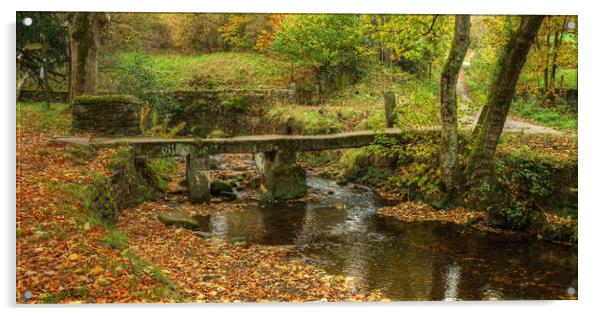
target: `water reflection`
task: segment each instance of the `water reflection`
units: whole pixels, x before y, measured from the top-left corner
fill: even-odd
[[[483,233],[451,224],[429,223],[406,223],[377,216],[376,209],[386,203],[369,191],[354,191],[347,187],[341,187],[320,178],[309,178],[310,190],[322,197],[321,202],[272,204],[261,206],[247,206],[245,211],[198,217],[204,230],[216,236],[268,245],[296,245],[306,259],[334,274],[341,274],[351,279],[354,286],[380,290],[388,297],[398,300],[477,300],[500,299],[553,299],[565,296],[567,287],[577,288],[577,252],[575,248],[530,241],[509,240],[502,237]]]
[[[445,281],[445,289],[444,300],[449,301],[453,301],[458,300],[459,285],[461,277],[461,268],[459,264],[453,261],[450,265],[448,265],[446,273],[444,277]]]

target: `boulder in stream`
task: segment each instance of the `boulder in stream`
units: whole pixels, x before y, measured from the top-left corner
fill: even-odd
[[[173,225],[184,228],[191,229],[199,229],[200,225],[198,221],[187,214],[180,212],[172,212],[171,214],[159,213],[158,216],[159,221],[160,221],[166,225]]]
[[[233,193],[233,187],[229,184],[225,182],[219,181],[215,181],[210,184],[210,193],[213,195],[223,195],[223,192],[226,192]]]

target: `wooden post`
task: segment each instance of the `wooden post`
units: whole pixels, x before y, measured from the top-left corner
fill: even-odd
[[[390,91],[385,93],[384,97],[385,101],[385,110],[386,124],[387,128],[392,128],[394,125],[394,115],[396,103],[395,97],[395,93]]]

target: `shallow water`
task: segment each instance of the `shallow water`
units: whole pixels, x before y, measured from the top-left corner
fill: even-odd
[[[348,186],[341,186],[321,178],[308,178],[309,191],[322,197],[319,202],[269,204],[261,206],[246,206],[246,211],[196,217],[204,225],[203,230],[215,236],[267,245],[295,245],[305,260],[324,269],[330,273],[344,275],[358,289],[379,289],[386,297],[396,300],[477,300],[500,299],[555,299],[576,298],[577,280],[577,248],[538,241],[509,239],[504,236],[486,233],[458,225],[439,223],[407,223],[377,215],[377,207],[390,204],[369,190],[353,190]]]

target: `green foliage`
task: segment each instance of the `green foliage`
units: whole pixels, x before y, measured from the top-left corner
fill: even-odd
[[[240,95],[232,95],[230,96],[225,96],[221,101],[220,105],[225,111],[229,112],[233,112],[244,113],[248,111],[250,106],[250,103],[247,97]]]
[[[72,144],[65,147],[65,151],[69,160],[79,165],[83,165],[87,164],[94,155],[95,154],[92,147],[85,145]]]
[[[16,36],[17,62],[17,71],[22,74],[27,73],[30,78],[41,88],[43,82],[39,79],[40,69],[44,64],[42,59],[44,58],[42,49],[33,49],[27,44],[32,44],[41,43],[43,33],[47,45],[48,63],[49,69],[45,72],[50,74],[50,80],[61,81],[66,78],[66,65],[69,59],[68,51],[67,32],[67,28],[64,24],[66,19],[61,13],[49,12],[16,12]],[[25,17],[31,18],[33,23],[29,26],[25,26],[22,22]]]
[[[173,138],[185,128],[187,122],[182,122],[174,126],[170,126],[170,122],[169,118],[165,117],[161,120],[156,112],[150,112],[143,108],[142,113],[142,134],[149,136],[167,138]]]
[[[109,167],[113,170],[124,168],[131,162],[133,158],[132,155],[132,150],[130,147],[126,146],[121,146],[115,153],[111,158],[109,162]]]
[[[409,15],[372,15],[364,17],[364,26],[371,40],[379,45],[385,63],[387,58],[392,62],[400,65],[407,71],[424,75],[429,72],[429,67],[442,65],[447,54],[453,27],[453,21],[449,16]]]
[[[533,211],[524,205],[520,204],[513,205],[515,206],[510,207],[505,210],[505,226],[506,226],[514,230],[522,230],[527,229],[529,224],[530,218],[530,213]]]
[[[286,88],[290,74],[289,63],[265,54],[246,52],[215,52],[198,55],[184,55],[164,54],[142,55],[127,53],[118,55],[117,67],[121,67],[122,60],[129,60],[139,56],[143,56],[148,59],[147,63],[144,67],[152,72],[156,84],[159,88],[167,91],[176,90],[218,89],[233,88],[241,89],[246,88]],[[120,83],[115,80],[119,71],[104,72],[100,69],[99,89],[110,91],[115,91]]]
[[[345,180],[357,182],[368,185],[379,187],[383,186],[390,178],[393,174],[393,169],[388,166],[374,166],[373,162],[377,159],[382,159],[372,154],[366,149],[357,149],[355,150],[346,150],[338,161],[339,173]]]
[[[305,15],[297,16],[286,21],[282,31],[278,33],[272,45],[273,52],[280,54],[301,66],[313,68],[336,67],[355,67],[362,54],[361,50],[365,43],[361,33],[361,20],[359,15],[329,15],[324,14],[320,15]]]
[[[168,186],[170,182],[172,177],[177,171],[177,165],[174,158],[157,158],[155,159],[149,159],[148,166],[151,172],[151,176],[153,177],[153,183],[156,183],[159,189],[164,192],[168,191]]]
[[[85,299],[88,295],[88,290],[83,287],[79,287],[74,289],[66,289],[61,291],[57,293],[40,293],[39,298],[43,304],[58,304],[62,301],[68,298],[81,298]]]
[[[389,180],[394,184],[396,192],[408,196],[408,198],[422,200],[429,202],[439,199],[441,195],[440,186],[440,172],[438,164],[439,147],[436,139],[424,139],[415,142],[411,142],[406,145],[401,145],[395,140],[384,136],[380,136],[374,141],[376,142],[368,147],[369,152],[374,155],[395,158],[397,161],[397,168],[394,176]]]
[[[268,26],[270,16],[263,14],[229,14],[224,24],[219,28],[219,32],[224,43],[230,48],[241,51],[247,51],[253,49],[261,30],[265,30]]]
[[[208,135],[207,133],[206,138],[224,138],[232,136],[222,130],[218,129],[216,130],[212,130]]]
[[[128,248],[129,246],[128,240],[126,234],[122,232],[113,229],[108,231],[104,241],[103,240],[103,245],[118,250],[123,250]]]
[[[550,180],[550,174],[548,168],[540,161],[534,158],[529,152],[525,153],[506,157],[506,158],[497,162],[496,169],[497,180],[502,184],[507,192],[511,193],[514,198],[523,202],[528,206],[534,206],[529,203],[535,199],[545,198],[552,193],[552,186]]]
[[[336,111],[328,109],[322,109],[314,107],[303,107],[295,106],[294,108],[289,106],[278,105],[269,108],[267,114],[266,114],[269,119],[276,122],[277,124],[288,125],[294,129],[297,133],[306,134],[324,134],[340,132],[343,127],[339,116]]]
[[[158,75],[154,68],[151,58],[145,55],[131,54],[126,54],[121,56],[119,64],[116,68],[115,74],[116,78],[117,91],[121,93],[134,95],[143,100],[150,106],[152,113],[156,114],[159,120],[166,120],[179,107],[179,103],[165,92],[171,87],[159,81]]]

